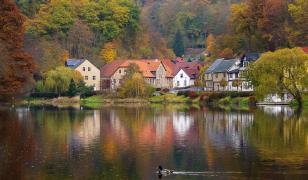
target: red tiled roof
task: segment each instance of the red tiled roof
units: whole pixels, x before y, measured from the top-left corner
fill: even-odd
[[[126,68],[131,64],[136,64],[142,72],[143,76],[146,77],[154,77],[156,76],[152,73],[155,72],[158,68],[160,64],[162,64],[161,60],[156,60],[158,59],[152,60],[140,59],[142,60],[116,60],[111,62],[107,64],[101,68],[101,76],[104,78],[109,78],[115,73],[118,68],[123,67],[121,68]],[[167,71],[167,77],[168,75],[168,69]]]
[[[306,53],[308,53],[308,46],[304,47],[302,47],[303,51]]]

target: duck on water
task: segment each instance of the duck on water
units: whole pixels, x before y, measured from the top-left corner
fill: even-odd
[[[173,174],[174,171],[173,170],[163,169],[163,168],[160,164],[157,169],[157,173],[160,175],[168,175]]]

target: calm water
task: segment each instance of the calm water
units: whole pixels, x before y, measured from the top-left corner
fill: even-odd
[[[299,116],[291,109],[284,107],[265,107],[249,111],[237,111],[203,108],[193,108],[173,106],[156,106],[154,107],[108,107],[97,110],[84,109],[30,108],[18,108],[14,110],[0,109],[0,179],[145,179],[159,179],[155,173],[155,167],[160,164],[167,168],[182,171],[207,172],[199,175],[186,174],[163,177],[163,179],[242,179],[250,178],[271,179],[302,179],[308,176],[308,113],[304,112]]]

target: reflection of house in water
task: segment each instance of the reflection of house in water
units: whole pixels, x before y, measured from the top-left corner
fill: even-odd
[[[96,139],[99,138],[100,134],[101,127],[100,118],[100,113],[98,110],[94,110],[93,113],[87,113],[83,121],[77,128],[74,128],[73,138],[74,146],[79,145],[87,147]]]
[[[193,121],[192,116],[184,112],[174,112],[173,115],[173,127],[176,134],[182,137],[186,136],[189,130],[192,126],[193,125]]]
[[[169,116],[165,115],[158,115],[154,116],[154,124],[156,135],[156,140],[162,141],[161,140],[166,136],[166,132],[168,123],[168,121],[170,118]]]
[[[280,106],[282,105],[277,106],[273,106],[269,105],[270,106],[260,106],[260,107],[265,113],[276,116],[281,115],[283,115],[281,116],[285,118],[283,119],[287,119],[291,117],[294,113],[294,109],[290,108],[292,107],[286,106]]]
[[[254,118],[253,114],[248,112],[228,112],[210,111],[205,113],[205,126],[208,137],[209,137],[215,142],[219,142],[219,145],[230,145],[236,148],[238,148],[246,143],[247,140],[245,134],[245,129],[251,126],[253,122]]]

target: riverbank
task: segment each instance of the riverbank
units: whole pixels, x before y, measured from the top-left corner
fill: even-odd
[[[222,97],[215,95],[196,94],[184,95],[180,95],[169,93],[165,93],[160,95],[147,98],[108,98],[102,95],[98,95],[85,98],[81,99],[77,96],[72,98],[66,97],[61,97],[52,99],[36,98],[26,98],[18,103],[18,105],[29,106],[49,105],[56,106],[75,106],[80,105],[91,108],[99,108],[108,105],[122,105],[149,104],[186,104],[195,106],[206,105],[214,106],[218,106],[235,109],[247,109],[254,104],[250,102],[252,98],[246,97],[233,97],[227,96]]]

